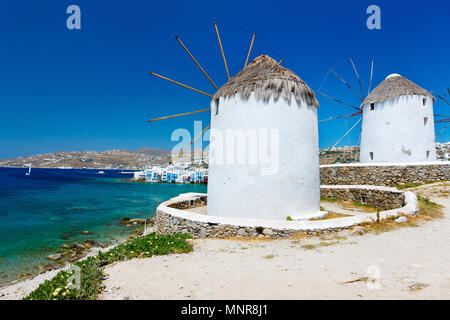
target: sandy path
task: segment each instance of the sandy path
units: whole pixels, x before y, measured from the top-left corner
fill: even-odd
[[[109,278],[105,281],[106,291],[101,295],[101,299],[200,299],[450,299],[450,198],[433,199],[445,206],[445,218],[428,222],[416,228],[407,227],[376,235],[349,236],[338,244],[314,249],[306,249],[301,246],[308,244],[318,244],[321,239],[284,240],[257,242],[246,242],[226,240],[194,240],[194,253],[154,257],[147,259],[137,259],[113,265],[106,268]],[[380,275],[379,280],[375,282],[357,282],[349,284],[340,284],[342,282],[368,276],[376,279],[378,270]],[[410,290],[409,286],[423,283],[425,287],[419,290]],[[333,239],[327,242],[338,241]]]

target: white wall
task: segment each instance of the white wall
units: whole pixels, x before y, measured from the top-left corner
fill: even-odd
[[[423,96],[402,96],[394,100],[387,101],[380,103],[375,103],[374,110],[370,110],[370,104],[363,105],[363,118],[361,138],[360,158],[360,162],[364,163],[371,162],[412,162],[431,161],[436,160],[433,108],[433,102],[431,97]],[[424,117],[428,118],[426,126],[424,124]],[[373,152],[373,161],[370,157],[370,152]],[[422,99],[427,99],[424,107]],[[429,155],[427,159],[427,151],[429,151]]]
[[[293,97],[290,105],[282,98],[274,102],[272,98],[269,102],[256,101],[252,93],[248,100],[242,100],[238,95],[225,100],[220,98],[218,112],[216,116],[216,104],[212,101],[211,124],[211,134],[208,191],[208,215],[225,217],[286,220],[287,216],[298,216],[313,214],[319,214],[320,202],[320,189],[318,147],[317,108],[303,104],[299,107]],[[279,129],[279,169],[276,174],[268,175],[261,174],[261,168],[267,168],[267,165],[255,164],[222,164],[214,163],[213,157],[218,143],[213,137],[213,131],[218,130],[223,133],[225,129],[269,129]],[[230,147],[225,147],[225,155],[232,151]],[[270,136],[266,143],[270,145]]]

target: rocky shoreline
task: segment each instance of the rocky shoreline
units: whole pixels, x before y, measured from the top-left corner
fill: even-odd
[[[120,219],[119,223],[125,227],[138,226],[138,228],[132,231],[129,236],[120,240],[116,243],[109,241],[102,243],[93,239],[85,239],[82,243],[74,242],[71,244],[64,244],[54,253],[50,254],[44,257],[50,262],[40,264],[35,267],[33,272],[22,273],[17,276],[16,279],[0,286],[0,290],[20,283],[29,280],[34,279],[43,275],[63,270],[68,267],[71,263],[82,260],[97,253],[97,252],[110,249],[127,241],[143,235],[144,233],[144,224],[150,231],[154,223],[154,218],[140,219],[134,219],[127,217],[125,217]],[[87,235],[92,233],[86,230],[80,233]],[[3,297],[0,293],[0,299]]]

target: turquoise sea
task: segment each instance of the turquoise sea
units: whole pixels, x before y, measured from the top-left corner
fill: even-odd
[[[136,218],[153,217],[156,208],[160,203],[181,193],[190,192],[206,192],[207,186],[194,184],[137,183],[121,180],[131,178],[132,174],[123,174],[115,170],[104,170],[105,174],[98,174],[99,170],[81,169],[33,169],[28,177],[26,168],[0,168],[0,285],[4,284],[16,279],[21,274],[36,272],[38,264],[50,262],[44,256],[56,252],[62,245],[92,239],[102,242],[118,242],[128,236],[134,230],[119,223],[120,219],[124,217]],[[82,234],[86,229],[90,234]]]

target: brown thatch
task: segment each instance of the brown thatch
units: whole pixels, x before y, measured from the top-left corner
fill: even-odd
[[[361,106],[366,104],[383,102],[389,100],[393,100],[401,96],[416,95],[423,95],[431,97],[435,102],[435,98],[426,90],[422,88],[413,82],[397,74],[393,74],[389,76],[382,82],[366,97]]]
[[[301,100],[312,106],[319,107],[319,104],[315,97],[314,93],[305,82],[300,79],[294,72],[280,65],[273,59],[265,55],[260,55],[251,62],[248,66],[233,77],[217,91],[213,98],[217,102],[221,96],[227,98],[239,93],[241,98],[248,99],[253,91],[257,100],[269,101],[270,97],[273,95],[275,101],[281,97],[290,102],[292,93],[299,105]]]

